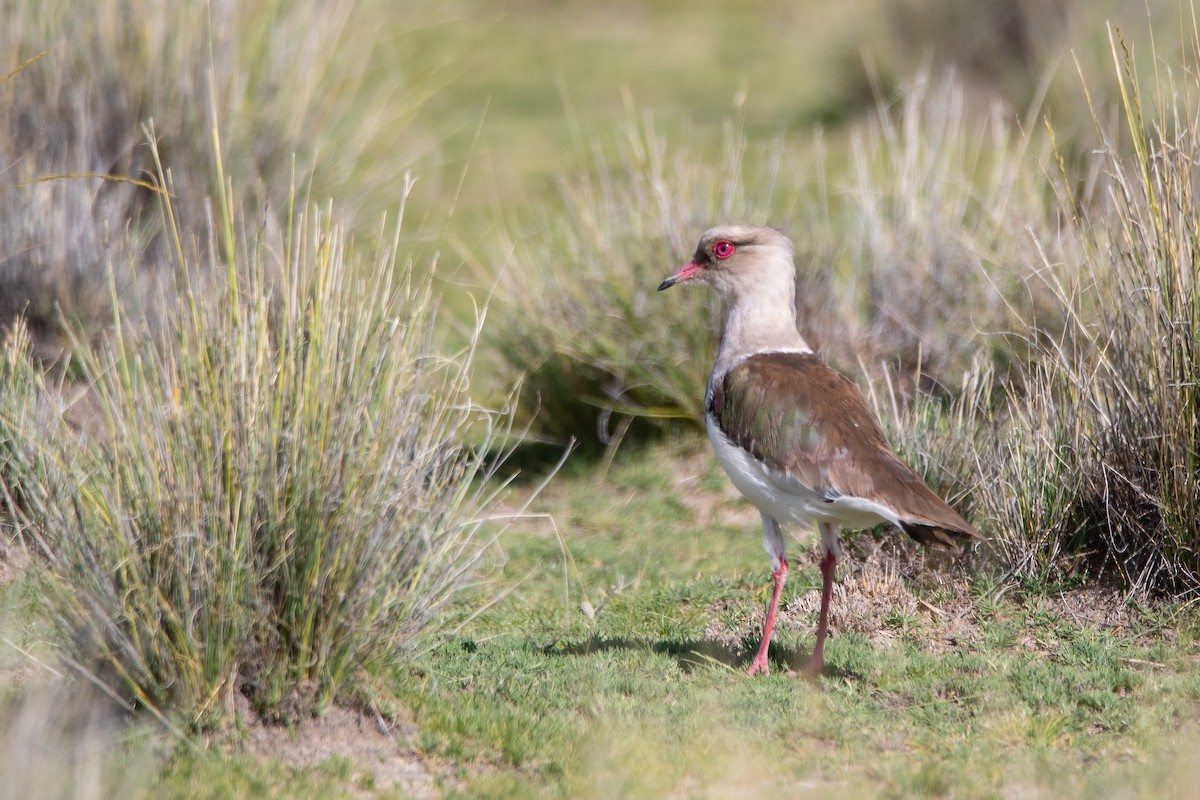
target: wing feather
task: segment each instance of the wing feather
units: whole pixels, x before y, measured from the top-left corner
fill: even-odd
[[[923,543],[956,548],[960,539],[980,539],[978,532],[942,500],[895,454],[870,407],[854,384],[811,353],[782,352],[756,354],[735,366],[713,386],[710,409],[723,433],[771,469],[801,483],[832,502],[841,497],[855,498],[894,509],[906,533]]]

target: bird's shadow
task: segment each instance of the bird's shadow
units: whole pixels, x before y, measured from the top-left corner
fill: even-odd
[[[754,642],[734,643],[713,639],[697,639],[682,641],[654,641],[594,635],[580,642],[550,644],[545,649],[546,654],[564,656],[584,656],[611,650],[642,651],[665,655],[675,660],[686,674],[700,667],[709,666],[723,666],[735,671],[744,671],[749,667],[754,650]],[[772,643],[769,650],[769,660],[773,672],[798,675],[809,661],[810,651],[776,645]],[[822,677],[837,679],[854,676],[851,672],[826,662]]]

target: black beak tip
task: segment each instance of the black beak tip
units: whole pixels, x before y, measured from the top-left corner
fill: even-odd
[[[657,291],[661,291],[671,287],[671,286],[675,285],[676,282],[674,278],[667,278],[657,287]]]

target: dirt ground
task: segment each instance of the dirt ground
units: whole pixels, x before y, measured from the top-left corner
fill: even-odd
[[[237,708],[244,727],[244,737],[237,747],[258,758],[272,758],[294,766],[303,767],[314,765],[334,757],[348,761],[354,768],[353,783],[377,790],[399,789],[403,796],[421,799],[438,797],[433,776],[413,744],[414,728],[409,724],[387,720],[373,712],[334,706],[321,717],[309,719],[293,727],[265,724],[244,700]]]

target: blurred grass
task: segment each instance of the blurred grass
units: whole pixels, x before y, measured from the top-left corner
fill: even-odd
[[[902,84],[926,67],[936,75],[954,68],[966,86],[970,113],[998,104],[1034,128],[1043,110],[1053,109],[1063,131],[1084,136],[1091,128],[1091,115],[1080,94],[1072,53],[1091,80],[1115,90],[1103,24],[1108,19],[1126,29],[1146,30],[1148,15],[1158,35],[1160,52],[1168,52],[1184,31],[1177,2],[1165,0],[1145,4],[1131,0],[960,3],[956,0],[851,0],[833,5],[814,1],[753,0],[735,4],[720,0],[588,3],[584,0],[510,0],[501,3],[459,0],[423,17],[429,24],[410,44],[416,62],[447,68],[453,79],[431,98],[416,126],[439,144],[430,166],[445,165],[451,179],[469,167],[459,207],[483,209],[485,220],[493,207],[508,209],[552,196],[561,177],[587,169],[592,143],[611,134],[614,119],[628,118],[631,108],[653,110],[659,132],[670,141],[682,138],[713,164],[724,146],[723,125],[739,108],[747,138],[756,143],[782,135],[805,137],[814,126],[837,131],[855,128],[880,100],[891,103]],[[840,151],[839,136],[831,136],[830,147]],[[430,8],[409,2],[405,9]]]
[[[962,74],[970,110],[1001,105],[1034,126],[1042,108],[1056,108],[1061,131],[1087,132],[1092,125],[1065,54],[1072,49],[1093,79],[1107,75],[1100,20],[1109,15],[1143,24],[1142,4],[1119,0],[1098,3],[988,3],[972,14],[957,13],[954,2],[821,3],[623,2],[604,4],[515,0],[506,3],[355,0],[211,7],[195,1],[154,6],[132,20],[116,2],[95,5],[95,26],[70,25],[70,4],[5,0],[4,100],[19,110],[0,134],[0,171],[5,177],[6,220],[28,219],[5,237],[17,242],[0,267],[9,290],[3,317],[27,307],[29,318],[44,320],[48,356],[64,347],[60,320],[91,333],[108,316],[105,284],[91,277],[112,265],[123,282],[127,304],[151,305],[162,281],[152,216],[138,215],[147,199],[130,188],[76,177],[36,187],[26,185],[32,176],[97,174],[136,178],[149,168],[140,125],[150,119],[184,204],[214,188],[207,149],[209,77],[213,78],[230,174],[239,175],[245,200],[279,204],[294,176],[317,197],[334,195],[365,230],[394,205],[403,172],[419,162],[421,187],[406,235],[419,258],[447,249],[468,260],[492,262],[496,229],[538,227],[538,206],[553,202],[561,178],[593,171],[592,145],[611,136],[614,119],[637,117],[630,109],[652,109],[660,137],[686,146],[702,164],[717,166],[726,143],[723,126],[734,114],[751,143],[783,136],[803,151],[814,125],[838,132],[855,129],[879,100],[887,103],[923,64],[936,73],[969,55],[973,66]],[[825,137],[831,175],[850,159],[848,140],[841,133]],[[44,234],[29,240],[22,226],[74,231],[52,248]],[[1165,40],[1178,26],[1164,1],[1152,7]],[[103,220],[132,214],[139,222],[127,241]],[[486,293],[488,285],[469,273],[445,276]],[[458,291],[448,296],[450,308],[470,314],[470,303]],[[1000,45],[997,29],[1023,43],[1011,52]],[[124,272],[130,260],[144,265],[142,272]]]

